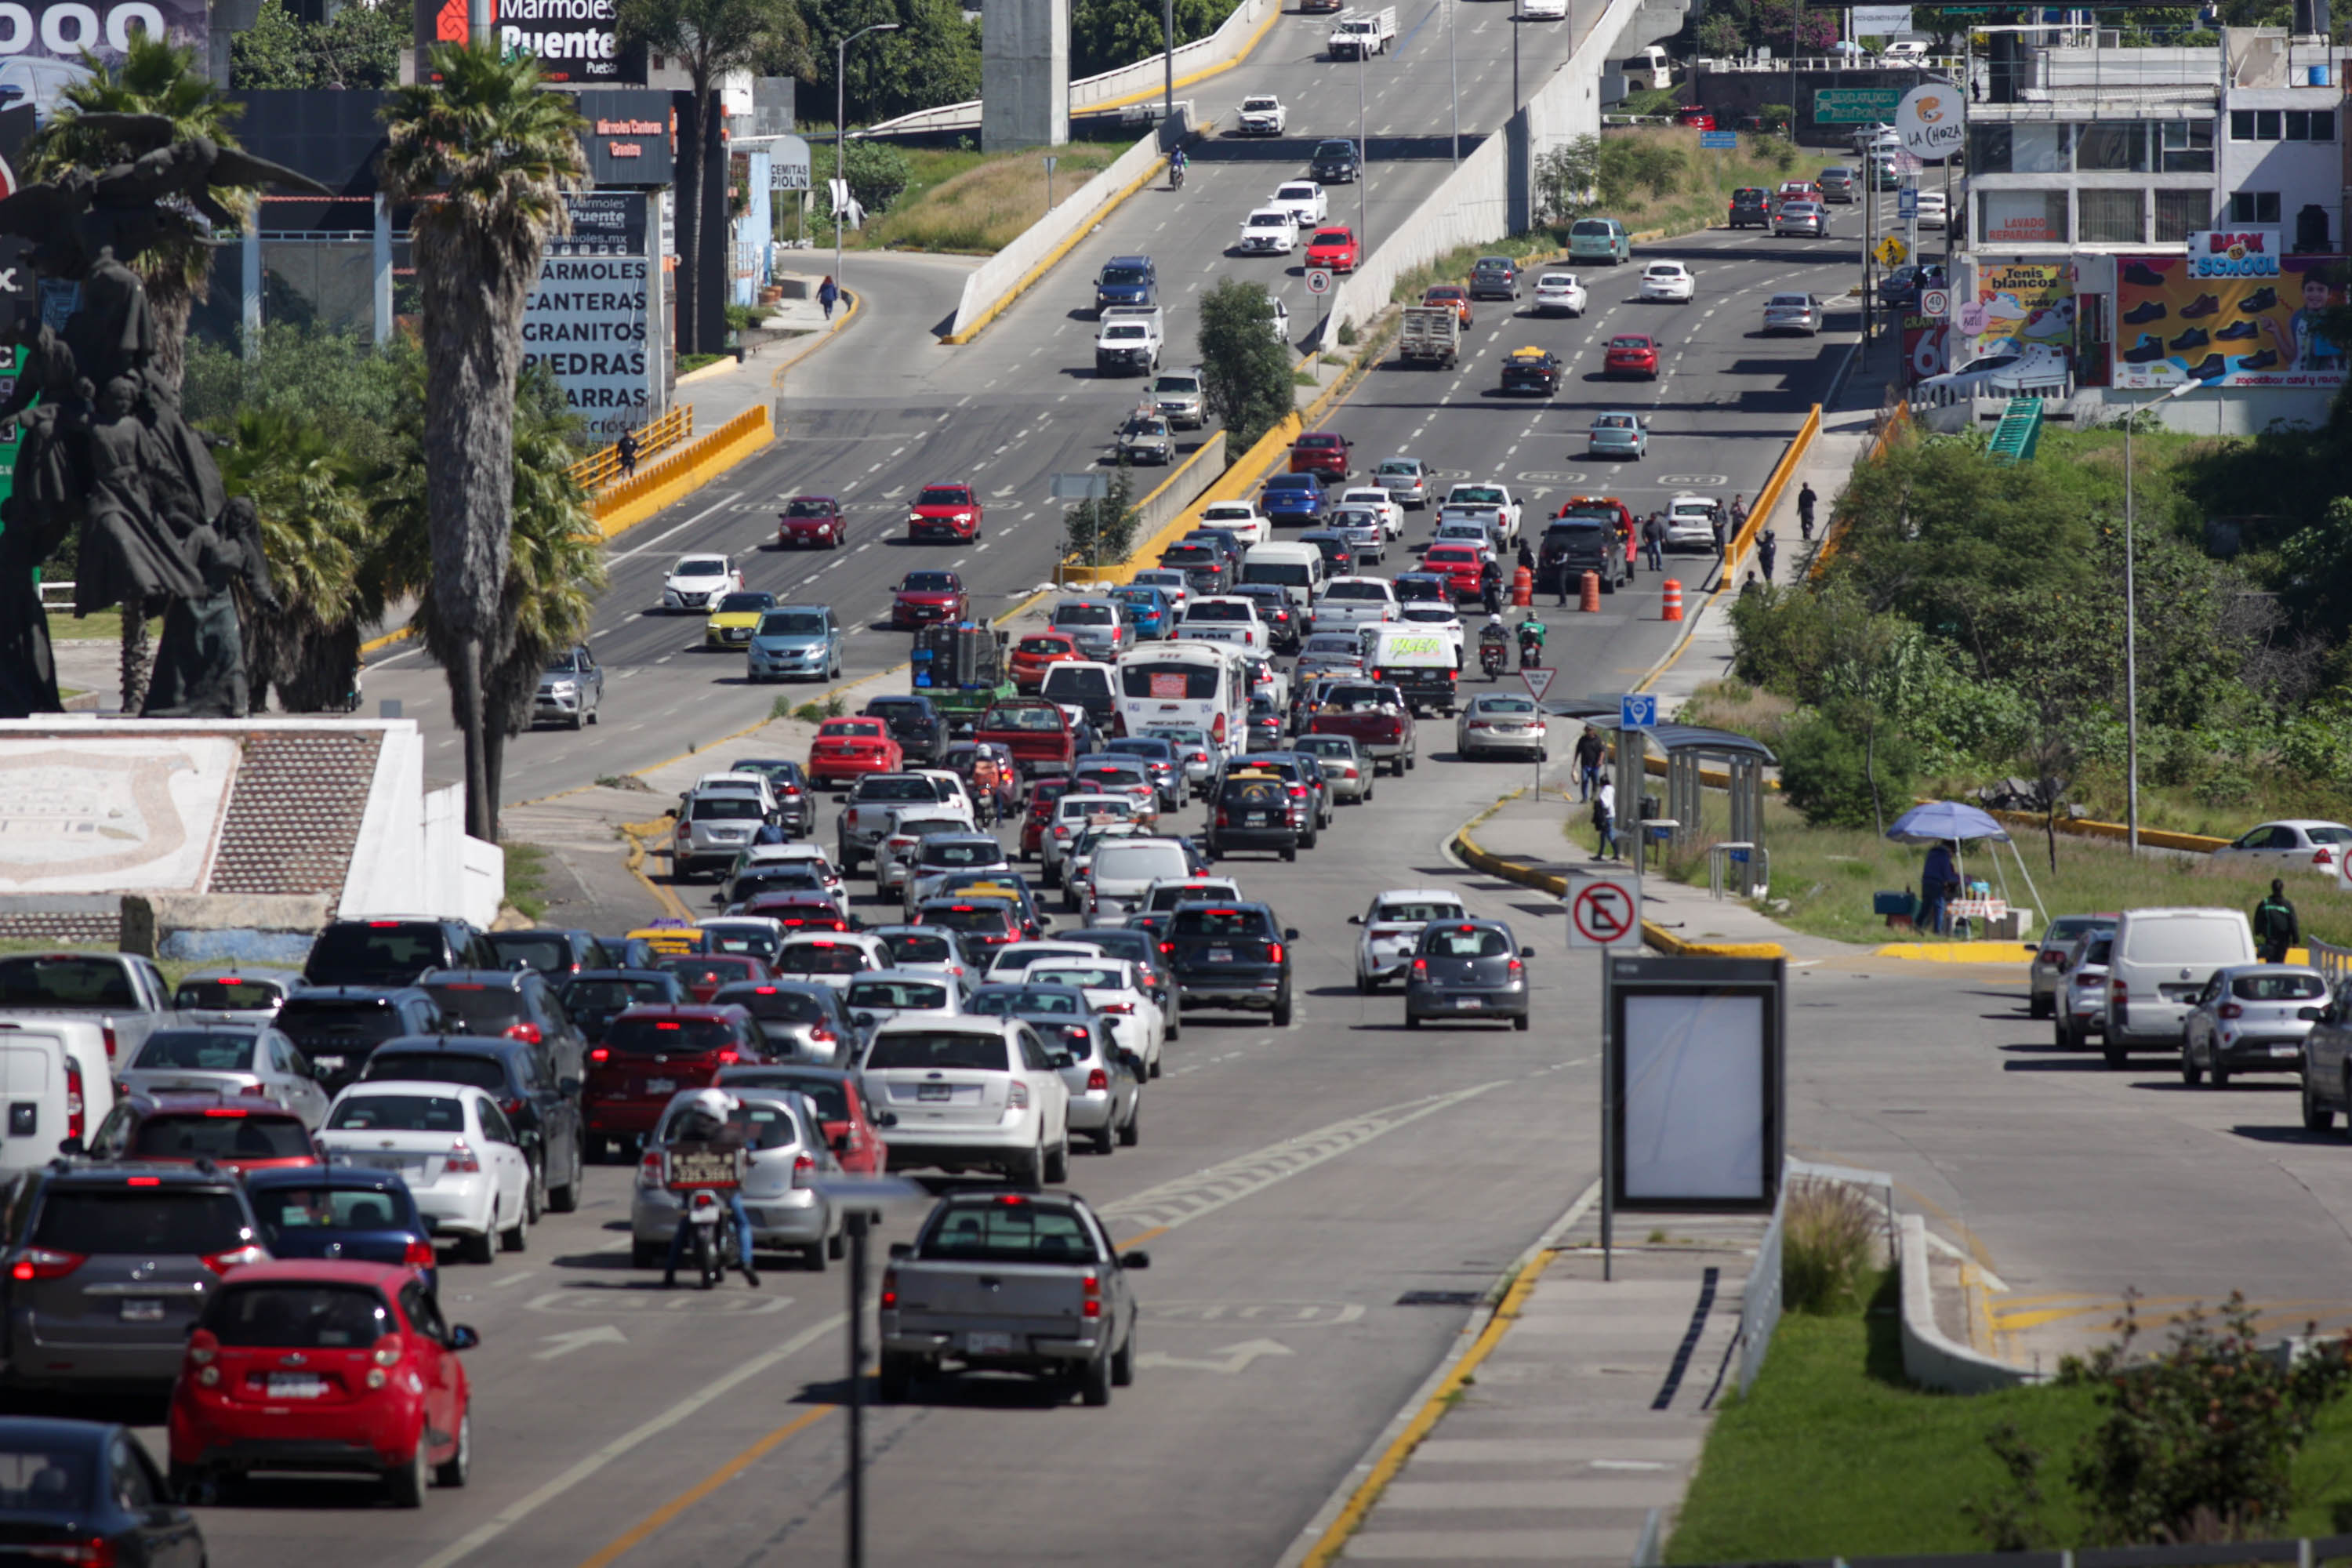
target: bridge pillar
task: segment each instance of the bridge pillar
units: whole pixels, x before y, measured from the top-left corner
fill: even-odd
[[[1069,0],[989,0],[984,30],[982,121],[982,150],[991,153],[1030,146],[1064,144],[1068,139]]]

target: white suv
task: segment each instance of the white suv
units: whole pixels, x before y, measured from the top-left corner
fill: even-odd
[[[1349,923],[1361,927],[1356,966],[1358,990],[1369,993],[1389,980],[1408,973],[1424,926],[1433,921],[1456,921],[1469,918],[1458,894],[1441,889],[1398,889],[1379,893],[1364,914],[1349,916]]]
[[[1065,1054],[1045,1045],[1026,1021],[976,1016],[892,1021],[877,1029],[864,1053],[861,1077],[871,1105],[896,1117],[889,1136],[892,1167],[929,1167],[953,1173],[974,1170],[998,1171],[1014,1184],[1032,1187],[1068,1178],[1068,1090],[1059,1072]]]

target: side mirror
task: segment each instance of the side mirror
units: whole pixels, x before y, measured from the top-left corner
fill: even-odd
[[[1283,934],[1286,942],[1296,942],[1299,938],[1299,933],[1297,928],[1285,928]]]
[[[678,807],[674,805],[666,808],[663,815],[667,817],[676,818],[678,815]]]
[[[69,1157],[79,1156],[85,1152],[85,1143],[79,1136],[68,1136],[58,1142],[58,1149],[59,1154]]]
[[[1348,923],[1360,927],[1364,922],[1364,918],[1360,914],[1348,916]]]
[[[457,1324],[451,1328],[448,1347],[452,1352],[462,1352],[477,1348],[482,1342],[478,1331],[470,1325]]]
[[[427,1237],[438,1237],[441,1227],[438,1219],[429,1215],[420,1215]]]
[[[895,1127],[898,1121],[895,1112],[886,1110],[875,1113],[871,1119],[874,1125],[885,1129]]]
[[[1075,1065],[1074,1059],[1069,1054],[1063,1052],[1055,1052],[1048,1055],[1049,1066],[1057,1070],[1067,1069]]]
[[[869,1011],[861,1011],[854,1016],[854,1021],[862,1027],[869,1027],[876,1022],[875,1016]]]
[[[850,1145],[849,1136],[846,1132],[837,1135],[831,1141],[830,1147],[835,1154],[844,1154],[848,1152]]]
[[[575,1096],[580,1093],[583,1086],[580,1079],[569,1076],[559,1079],[558,1085],[559,1093],[567,1096]]]
[[[888,1258],[895,1261],[911,1258],[914,1251],[913,1245],[908,1242],[891,1242],[888,1247]]]
[[[1531,946],[1523,946],[1519,951],[1519,956],[1523,959],[1535,957],[1535,949]]]
[[[1122,1268],[1128,1269],[1148,1269],[1150,1266],[1150,1258],[1149,1253],[1138,1249],[1120,1255],[1118,1261]]]

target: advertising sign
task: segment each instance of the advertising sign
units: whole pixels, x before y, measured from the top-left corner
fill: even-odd
[[[793,134],[780,134],[769,142],[770,170],[769,186],[772,191],[793,192],[813,190],[813,161],[808,142],[804,138]]]
[[[2143,258],[2118,261],[2114,385],[2125,389],[2177,385],[2186,380],[2231,387],[2336,388],[2345,384],[2349,368],[2346,348],[2321,336],[2321,321],[2328,308],[2345,303],[2341,257],[2283,255],[2276,230],[2192,232],[2185,258]]]
[[[2049,193],[2039,190],[1988,190],[1982,193],[1984,217],[1983,243],[1990,245],[2063,244],[2066,242],[2064,203],[2063,194],[2053,202]]]
[[[1939,81],[1916,87],[1903,96],[1893,121],[1906,151],[1925,161],[1935,163],[1959,152],[1965,138],[1965,92],[1960,87]]]
[[[582,136],[592,183],[598,187],[651,187],[670,184],[674,176],[671,95],[665,90],[623,90],[580,92],[576,103],[587,125]]]
[[[1924,314],[1906,311],[1901,318],[1903,348],[1906,364],[1914,382],[1938,375],[1952,368],[1948,355],[1949,328],[1943,320]]]
[[[623,190],[574,193],[563,197],[571,226],[568,237],[549,240],[549,255],[634,257],[645,255],[646,247],[646,197],[637,192]]]
[[[641,46],[624,50],[617,37],[614,0],[489,0],[494,30],[504,53],[530,53],[540,59],[546,80],[562,85],[644,84],[646,73],[646,51]],[[430,8],[423,33],[425,42],[465,42],[469,32],[468,0],[419,0],[420,9]]]
[[[1955,353],[1965,348],[1968,359],[2001,353],[2020,353],[2030,345],[2053,347],[2072,356],[2075,305],[2072,267],[2064,263],[1989,264],[1979,268],[1976,301],[1962,308],[1958,326],[1964,342],[1954,343]]]
[[[1899,88],[1861,88],[1819,89],[1813,93],[1813,118],[1816,124],[1869,124],[1892,121],[1903,95]]]
[[[1858,5],[1852,8],[1849,37],[1885,37],[1908,32],[1912,27],[1912,8],[1906,5]]]
[[[525,362],[546,365],[563,390],[568,405],[599,442],[608,442],[648,418],[647,261],[644,255],[624,257],[549,257],[542,261],[538,286],[527,300],[522,331]]]
[[[142,30],[182,45],[205,46],[210,22],[206,0],[128,0],[111,5],[100,0],[30,0],[26,3],[0,4],[0,62],[21,58],[62,61],[68,69],[6,74],[47,113],[68,81],[89,75],[79,58],[87,50],[105,65],[116,64],[126,55],[131,32]]]

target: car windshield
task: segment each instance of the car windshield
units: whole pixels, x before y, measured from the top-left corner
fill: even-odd
[[[504,1096],[510,1086],[505,1064],[495,1058],[464,1052],[417,1051],[378,1051],[369,1060],[362,1080],[378,1082],[397,1081],[445,1082],[478,1088]]]
[[[1130,286],[1143,284],[1150,275],[1143,268],[1130,266],[1113,266],[1103,268],[1102,282],[1112,286]]]
[[[1244,112],[1271,110],[1280,106],[1277,100],[1269,97],[1245,99],[1241,107]]]
[[[719,1019],[623,1017],[611,1026],[604,1043],[608,1050],[622,1055],[700,1054],[737,1044],[736,1026]]]
[[[769,614],[762,616],[758,628],[761,636],[820,635],[825,628],[823,616],[811,612],[784,612]]]
[[[257,1038],[255,1034],[193,1029],[168,1029],[156,1032],[150,1037],[132,1063],[132,1070],[173,1069],[241,1073],[251,1065]]]
[[[727,562],[721,557],[696,557],[683,559],[677,565],[674,574],[681,577],[724,574],[727,570]]]
[[[380,1230],[405,1228],[401,1202],[394,1194],[371,1188],[276,1187],[250,1193],[257,1218],[266,1233],[304,1230]]]
[[[948,1210],[918,1247],[922,1258],[1021,1263],[1099,1263],[1095,1245],[1073,1212],[1037,1205],[1014,1194],[987,1203],[961,1205]]]
[[[2326,995],[2326,984],[2319,975],[2306,973],[2281,973],[2238,976],[2231,982],[2231,994],[2240,1000],[2272,1002],[2315,1000]]]
[[[551,658],[543,668],[547,674],[575,674],[586,668],[586,661],[576,649],[560,654]]]
[[[1250,226],[1275,227],[1290,226],[1289,215],[1285,212],[1258,212],[1251,214],[1247,221]]]
[[[718,614],[745,614],[767,609],[772,603],[773,595],[764,593],[737,593],[724,595],[718,607]]]
[[[943,487],[927,487],[919,493],[916,506],[958,506],[970,504],[969,491],[961,489]]]
[[[43,1006],[138,1008],[140,1002],[125,963],[113,959],[58,954],[17,957],[0,961],[0,1006]]]
[[[1190,374],[1162,374],[1155,383],[1155,392],[1161,393],[1189,394],[1200,391],[1199,377]]]
[[[1469,926],[1433,926],[1423,932],[1422,953],[1431,956],[1459,958],[1487,958],[1507,956],[1511,951],[1508,942],[1502,933],[1490,929]]]
[[[788,518],[815,518],[824,519],[831,517],[835,510],[834,505],[828,499],[800,497],[794,499],[788,504],[784,515]]]
[[[993,1032],[927,1029],[887,1031],[875,1038],[864,1064],[866,1070],[955,1068],[1000,1072],[1011,1070],[1007,1047],[1003,1037]]]
[[[124,1156],[130,1159],[150,1158],[172,1161],[279,1159],[309,1157],[314,1153],[309,1135],[300,1121],[290,1115],[261,1115],[233,1110],[208,1110],[193,1113],[165,1112],[148,1117],[138,1125]]]

